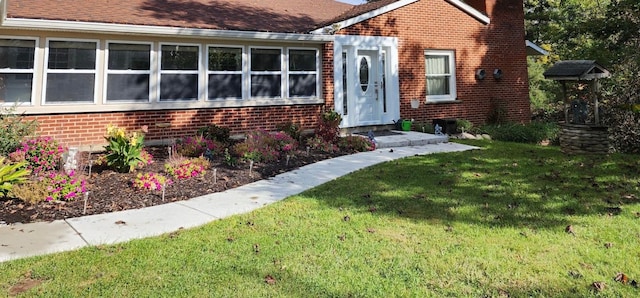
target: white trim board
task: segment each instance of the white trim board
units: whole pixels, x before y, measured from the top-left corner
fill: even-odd
[[[233,40],[267,40],[290,41],[301,41],[317,43],[324,43],[333,41],[333,36],[329,35],[268,32],[223,30],[173,27],[119,24],[105,23],[83,22],[48,20],[23,19],[19,18],[7,18],[2,23],[1,28],[12,29],[31,30],[61,31],[95,33],[108,33],[134,35],[161,36],[172,36],[203,38],[217,38]]]
[[[549,55],[549,52],[540,47],[534,43],[528,40],[525,40],[525,45],[527,49],[527,55],[530,56],[542,55],[544,56]]]

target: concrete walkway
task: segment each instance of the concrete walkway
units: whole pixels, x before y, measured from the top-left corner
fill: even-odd
[[[264,180],[259,181],[222,192],[214,193],[184,201],[175,202],[146,208],[53,221],[0,226],[0,262],[32,256],[72,250],[87,246],[118,243],[140,238],[155,236],[185,228],[195,227],[236,214],[246,213],[261,207],[281,200],[360,169],[380,163],[410,156],[444,152],[466,151],[476,147],[452,143],[441,143],[416,146],[379,149],[375,151],[355,154],[322,161]],[[384,141],[381,137],[379,142]]]

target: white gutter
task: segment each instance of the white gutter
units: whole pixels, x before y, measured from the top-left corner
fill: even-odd
[[[527,55],[542,55],[544,56],[549,55],[548,51],[545,50],[534,43],[528,40],[525,40],[525,44],[527,48],[527,53]],[[530,49],[533,51],[529,51],[528,49]]]
[[[258,39],[267,40],[292,41],[302,41],[318,43],[324,43],[333,41],[333,36],[327,35],[269,32],[225,30],[171,27],[136,25],[89,22],[63,21],[53,20],[44,20],[13,18],[7,18],[2,24],[2,28],[26,30],[63,31],[93,33],[110,33],[134,35],[167,36],[193,37],[196,38],[218,38],[238,40],[254,40]],[[5,4],[7,0],[0,0]]]
[[[490,18],[481,12],[460,0],[446,0],[446,1],[464,11],[478,20],[485,24],[489,24],[490,22]]]

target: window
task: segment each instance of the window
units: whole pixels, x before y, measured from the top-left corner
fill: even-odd
[[[150,60],[151,44],[108,43],[108,51],[107,60],[107,68],[106,101],[111,102],[134,101],[149,102],[150,82]]]
[[[289,50],[289,70],[288,74],[289,90],[289,97],[313,97],[317,96],[317,84],[318,80],[317,75],[318,72],[317,67],[317,50],[303,50]]]
[[[251,83],[250,91],[251,97],[255,97],[278,98],[282,96],[282,68],[281,49],[252,48],[250,58],[250,79]]]
[[[342,52],[342,88],[343,110],[343,115],[348,115],[348,88],[347,83],[348,85],[347,75],[348,77],[347,70],[347,52]]]
[[[439,101],[456,100],[455,66],[454,51],[440,51],[430,50],[425,52],[426,78],[426,85],[427,101]]]
[[[95,95],[96,59],[97,42],[87,41],[73,41],[49,40],[47,49],[48,51],[45,77],[46,75],[45,103],[93,103]]]
[[[242,87],[243,77],[242,72],[243,50],[239,47],[209,47],[208,52],[208,100],[223,99],[242,99]]]
[[[161,45],[161,52],[160,79],[160,101],[183,100],[196,100],[198,97],[198,84],[199,46],[183,45]]]
[[[0,41],[0,103],[13,103],[22,102],[31,103],[32,99],[33,80],[34,72],[34,56],[36,44],[35,40],[1,38]]]

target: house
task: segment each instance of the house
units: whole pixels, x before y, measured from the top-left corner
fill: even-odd
[[[132,129],[148,125],[147,141],[194,133],[197,128],[213,123],[231,128],[235,134],[259,128],[271,130],[279,123],[294,121],[306,128],[314,128],[323,109],[334,109],[343,115],[342,128],[357,128],[387,125],[400,118],[427,122],[439,118],[464,118],[480,124],[497,108],[514,121],[526,121],[530,118],[526,61],[527,50],[532,46],[524,40],[523,0],[385,0],[354,6],[329,0],[84,0],[0,0],[0,103],[9,106],[18,104],[18,111],[39,122],[41,134],[52,136],[68,146],[102,144],[106,125],[110,123]]]

